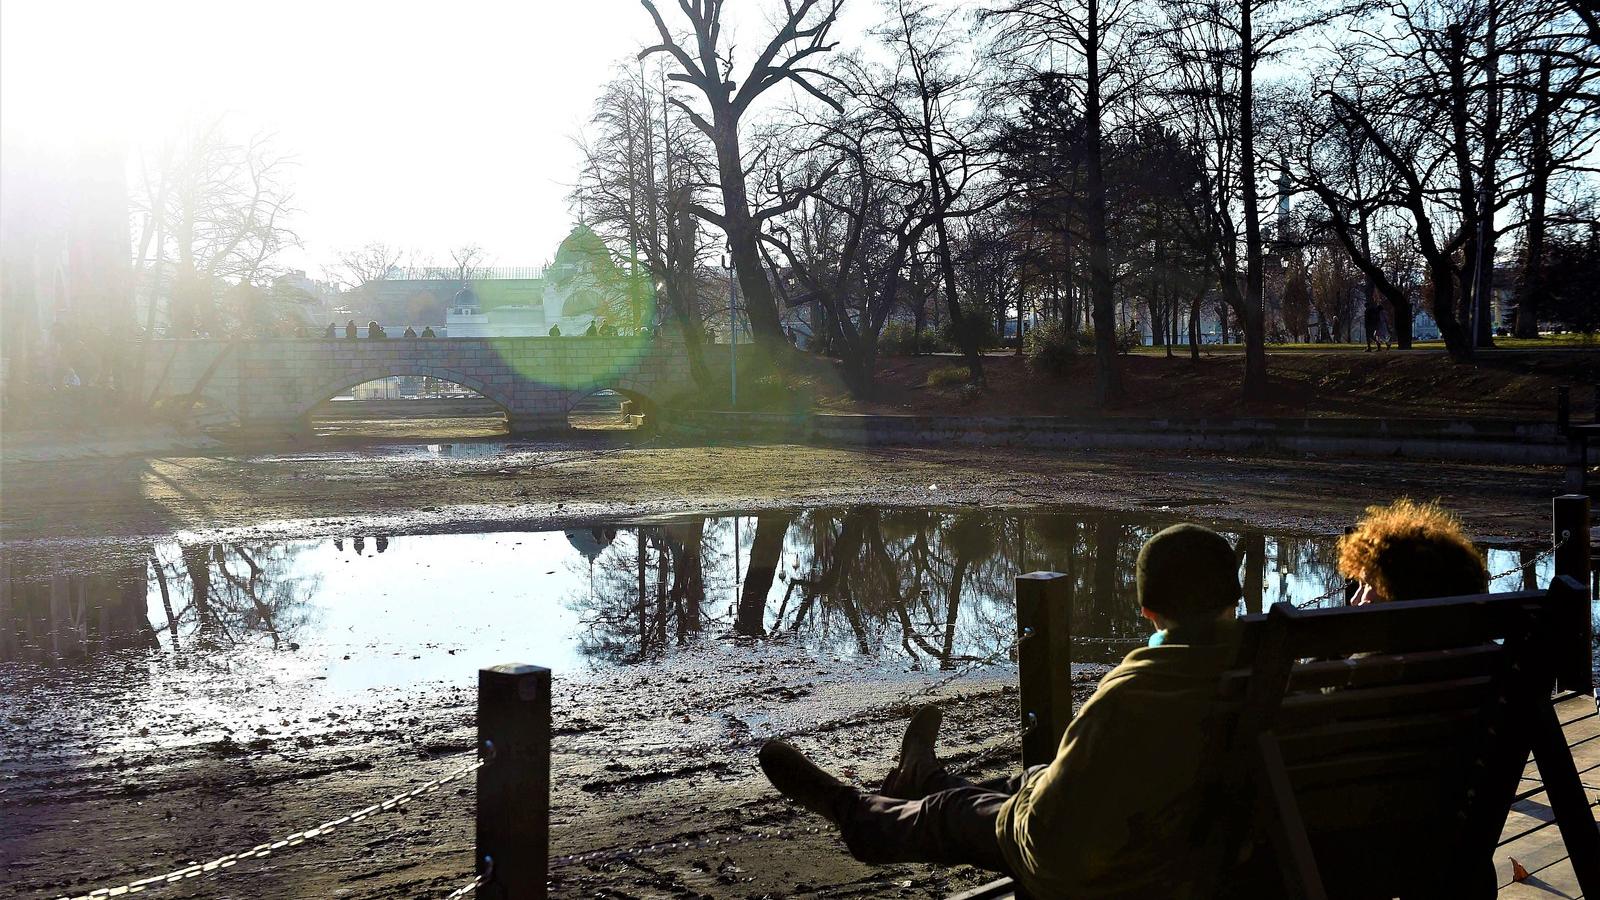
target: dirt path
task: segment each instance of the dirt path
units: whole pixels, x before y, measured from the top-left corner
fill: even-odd
[[[1084,505],[1286,529],[1334,531],[1366,505],[1402,494],[1444,498],[1482,539],[1541,540],[1559,472],[1400,462],[1251,460],[1131,453],[951,449],[567,445],[498,452],[467,443],[442,456],[420,448],[335,448],[322,452],[7,465],[0,504],[0,534],[6,542],[60,542],[85,548],[177,533],[293,537],[358,530],[401,532],[536,528],[698,511],[854,503],[1013,506]],[[693,652],[558,683],[551,850],[555,856],[781,832],[776,839],[564,862],[553,875],[556,897],[934,896],[980,880],[973,870],[860,866],[809,816],[778,800],[755,769],[753,735],[798,729],[800,745],[862,784],[882,777],[910,709],[903,697],[937,674],[858,671],[852,661],[817,657],[784,639],[749,643],[712,635]],[[70,673],[42,670],[0,692],[0,896],[52,896],[111,884],[260,843],[414,786],[456,767],[474,745],[473,699],[466,688],[380,693],[332,712],[301,709],[290,687],[221,702],[198,692],[142,740],[160,749],[130,749],[116,722],[85,722],[73,713],[72,690],[112,690],[113,686],[69,686]],[[443,896],[465,879],[472,863],[471,778],[359,827],[150,896],[419,898]],[[947,707],[945,747],[958,765],[993,750],[976,774],[998,774],[1016,764],[1014,672],[998,666],[953,682],[936,695]],[[221,740],[198,729],[226,701],[267,711],[274,723]],[[181,665],[182,660],[130,663],[129,680],[151,665]],[[667,751],[616,757],[619,745]],[[1087,693],[1097,672],[1085,669],[1080,686]]]
[[[689,512],[848,504],[1042,507],[1079,505],[1256,525],[1279,530],[1335,531],[1359,515],[1364,506],[1403,495],[1440,498],[1464,517],[1481,540],[1534,541],[1547,529],[1548,499],[1561,488],[1557,470],[1392,460],[1272,459],[1109,451],[1032,451],[1015,448],[836,448],[777,445],[719,447],[615,444],[515,445],[491,455],[494,445],[468,442],[430,451],[427,445],[315,449],[298,452],[7,464],[0,490],[0,540],[94,540],[166,536],[179,531],[267,537],[315,536],[360,524],[402,532],[536,528]]]

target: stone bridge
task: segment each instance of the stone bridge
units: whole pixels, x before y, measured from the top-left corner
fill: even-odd
[[[611,389],[635,401],[636,412],[653,413],[656,405],[694,388],[680,338],[659,335],[651,337],[548,337],[397,339],[340,339],[156,340],[143,345],[141,395],[149,400],[195,409],[213,422],[235,421],[244,431],[270,434],[307,432],[314,408],[361,383],[392,376],[427,376],[454,383],[477,392],[504,409],[511,431],[522,433],[567,429],[567,413],[575,402],[598,390]],[[727,364],[726,347],[709,346],[707,363]]]

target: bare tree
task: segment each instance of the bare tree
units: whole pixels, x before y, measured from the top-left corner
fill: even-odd
[[[1096,353],[1096,398],[1101,405],[1115,401],[1123,393],[1117,354],[1115,279],[1112,269],[1105,161],[1106,134],[1116,121],[1117,112],[1129,106],[1138,88],[1135,21],[1138,10],[1133,0],[1005,0],[984,14],[996,28],[996,54],[1027,80],[1038,81],[1043,74],[1071,87],[1072,102],[1081,110],[1081,195],[1078,203],[1082,217]]]
[[[357,248],[338,252],[335,262],[324,267],[324,277],[344,290],[352,290],[371,282],[388,280],[408,256],[408,252],[395,245],[375,240]]]
[[[479,244],[469,243],[452,248],[449,252],[455,280],[460,283],[465,283],[475,278],[480,278],[487,269],[485,252]]]
[[[1163,19],[1152,38],[1159,39],[1169,65],[1164,85],[1175,123],[1206,154],[1216,265],[1224,298],[1239,316],[1245,344],[1244,396],[1261,399],[1267,391],[1265,276],[1264,269],[1265,247],[1260,183],[1267,169],[1258,145],[1262,109],[1257,97],[1259,70],[1292,50],[1303,53],[1309,37],[1360,9],[1357,4],[1342,2],[1304,4],[1290,0],[1163,0],[1159,5]]]
[[[231,137],[224,121],[219,118],[193,128],[163,151],[155,171],[147,171],[134,207],[147,215],[156,256],[144,262],[159,271],[170,268],[173,274],[168,310],[169,327],[176,333],[227,333],[234,325],[222,318],[216,302],[226,284],[263,283],[277,272],[274,263],[280,251],[299,243],[286,223],[293,201],[287,178],[293,159],[274,149],[271,135],[257,134],[241,142]]]
[[[997,166],[990,123],[979,113],[976,57],[969,53],[964,60],[956,23],[957,8],[940,9],[903,0],[893,0],[888,22],[876,31],[896,63],[878,76],[856,79],[870,110],[899,145],[894,150],[914,163],[905,177],[914,178],[923,195],[923,228],[934,237],[933,251],[944,293],[947,313],[974,383],[984,382],[978,323],[968,321],[974,310],[964,309],[958,286],[952,223],[990,209],[1004,198],[990,177]]]
[[[778,310],[760,251],[760,235],[765,222],[794,206],[784,203],[762,207],[753,207],[745,175],[751,164],[741,142],[741,127],[753,103],[770,88],[788,82],[837,110],[843,105],[821,87],[833,78],[817,66],[819,57],[832,51],[837,44],[829,39],[844,0],[786,0],[773,34],[760,48],[741,82],[734,78],[733,50],[723,30],[724,0],[679,0],[678,7],[688,32],[671,29],[652,0],[641,0],[656,28],[660,42],[641,51],[640,58],[665,53],[677,66],[668,78],[692,86],[701,96],[703,111],[682,97],[669,97],[709,139],[715,151],[722,208],[715,211],[698,202],[690,202],[691,212],[725,231],[756,341],[771,352],[786,347]]]
[[[629,246],[630,268],[641,260],[651,283],[630,277],[629,290],[648,292],[653,283],[656,297],[666,297],[666,314],[681,333],[692,375],[701,386],[711,383],[703,352],[704,328],[699,267],[705,253],[703,237],[691,209],[708,191],[708,172],[713,165],[708,142],[669,99],[675,95],[662,70],[649,80],[642,70],[621,72],[602,90],[590,121],[589,135],[578,142],[585,161],[572,195],[590,226],[610,238],[609,244]],[[644,309],[642,297],[633,305],[641,325],[656,325],[658,316]]]
[[[854,99],[847,114],[819,124],[820,137],[781,155],[798,161],[786,169],[806,185],[793,209],[771,221],[763,240],[782,257],[771,261],[778,293],[787,301],[807,300],[821,307],[824,328],[812,339],[841,357],[846,384],[857,397],[871,393],[879,338],[889,315],[899,302],[909,258],[932,222],[925,212],[927,190],[920,178],[906,178],[898,141],[883,128],[864,88],[850,92]],[[850,82],[859,86],[879,75],[875,68],[856,66]],[[782,169],[767,173],[775,191],[782,191]],[[829,179],[818,177],[823,170],[837,173]]]

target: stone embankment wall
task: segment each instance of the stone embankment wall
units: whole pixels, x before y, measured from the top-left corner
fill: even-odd
[[[599,389],[617,390],[647,410],[693,388],[681,342],[665,334],[651,338],[605,337],[345,340],[341,339],[161,340],[142,346],[143,367],[141,393],[147,399],[203,410],[208,424],[234,422],[245,432],[276,433],[305,431],[312,409],[358,384],[391,376],[429,376],[471,388],[505,411],[512,431],[529,432],[566,429],[566,415],[574,403]]]
[[[1431,459],[1510,464],[1567,465],[1570,447],[1553,423],[1479,420],[1373,419],[969,417],[825,414],[791,415],[674,410],[664,424],[681,433],[717,438],[867,445],[939,445],[953,443],[1006,446],[1337,455]]]

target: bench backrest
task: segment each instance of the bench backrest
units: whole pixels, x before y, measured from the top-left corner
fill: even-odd
[[[1532,746],[1533,711],[1549,704],[1559,643],[1558,626],[1570,605],[1587,603],[1584,589],[1570,579],[1557,579],[1551,590],[1312,610],[1278,604],[1266,615],[1245,618],[1239,665],[1220,684],[1223,714],[1207,767],[1215,774],[1199,839],[1202,862],[1222,894],[1348,897],[1441,896],[1441,878],[1459,878],[1457,897],[1481,892],[1485,878],[1492,893],[1492,854]]]

